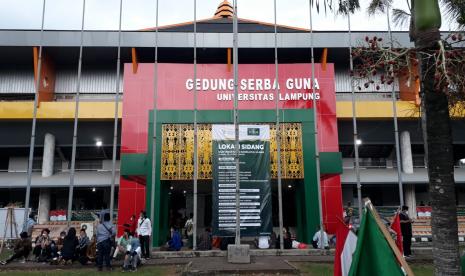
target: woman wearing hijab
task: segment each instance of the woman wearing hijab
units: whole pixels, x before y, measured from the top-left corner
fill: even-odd
[[[72,226],[68,231],[68,232],[65,238],[64,238],[62,251],[62,263],[68,264],[72,264],[72,263],[76,258],[76,250],[79,245],[79,242],[76,236],[76,229]]]

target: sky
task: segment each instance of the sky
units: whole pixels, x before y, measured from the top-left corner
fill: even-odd
[[[0,29],[40,29],[41,21],[43,0],[0,0]],[[81,29],[83,0],[45,0],[46,4],[44,25],[44,29],[65,30],[77,30]],[[120,0],[86,0],[84,23],[84,30],[117,30],[119,25],[119,6]],[[122,0],[122,30],[137,30],[155,26],[156,18],[155,12],[156,8],[156,0]],[[308,0],[277,0],[277,23],[296,27],[309,28],[309,9]],[[178,23],[194,20],[194,0],[159,0],[159,26]],[[273,0],[237,0],[238,10],[238,17],[274,23]],[[366,11],[368,0],[361,0],[361,9],[351,16],[351,30],[382,31],[387,30],[386,14],[368,15]],[[322,9],[318,14],[314,8],[313,13],[313,30],[347,30],[347,18],[340,15],[336,16],[331,12],[325,13]],[[221,0],[197,0],[197,19],[211,18]],[[407,9],[407,0],[393,0],[393,8]],[[456,28],[452,23],[443,22],[442,30],[447,31]],[[392,30],[406,30],[406,27],[393,26]]]

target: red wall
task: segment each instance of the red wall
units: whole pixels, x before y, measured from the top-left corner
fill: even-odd
[[[153,77],[154,64],[139,64],[137,74],[133,74],[132,64],[125,64],[122,130],[122,153],[146,153],[147,149],[148,125],[148,111],[153,108],[154,91],[153,86],[154,82]],[[334,70],[333,64],[327,64],[327,70],[322,70],[320,64],[315,64],[315,77],[318,81],[320,88],[319,92],[321,98],[317,101],[319,141],[319,150],[323,152],[339,152],[337,127]],[[194,79],[193,64],[158,64],[158,94],[157,109],[162,110],[186,110],[193,109],[193,92],[186,89],[186,79]],[[329,232],[334,232],[337,217],[342,217],[342,202],[340,176],[323,176],[321,182],[324,219]],[[121,179],[119,198],[119,223],[120,227],[133,214],[138,214],[145,206],[145,186],[129,180]],[[288,91],[286,87],[286,80],[290,78],[311,78],[311,64],[279,64],[279,81],[282,95],[288,92],[293,93],[299,92],[310,93],[311,91],[298,90]],[[275,64],[239,64],[239,79],[274,79],[275,73]],[[198,109],[203,110],[229,110],[233,108],[233,101],[217,101],[216,93],[233,93],[233,91],[209,91],[198,91]],[[226,65],[220,64],[202,64],[198,66],[197,79],[228,79],[233,78],[233,73],[228,71]],[[275,100],[266,101],[239,101],[239,109],[275,109]],[[312,100],[289,100],[280,102],[280,108],[287,109],[312,108]],[[267,91],[239,91],[239,93],[251,93],[274,94],[274,89]]]

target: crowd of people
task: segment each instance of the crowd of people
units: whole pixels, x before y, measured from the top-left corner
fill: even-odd
[[[33,242],[31,241],[32,235],[32,230],[35,225],[32,214],[25,224],[25,228],[21,234],[13,249],[13,254],[7,259],[0,262],[1,265],[5,265],[18,258],[23,262],[32,257],[36,262],[48,262],[52,264],[70,264],[77,262],[86,265],[94,262],[99,270],[103,270],[104,265],[107,269],[111,269],[112,259],[124,259],[123,270],[136,270],[143,260],[150,258],[150,242],[152,231],[152,224],[145,211],[141,211],[138,219],[134,214],[123,226],[125,231],[120,238],[116,239],[116,229],[111,220],[108,209],[100,214],[98,223],[94,229],[94,234],[90,239],[87,233],[85,226],[78,231],[73,226],[55,238],[51,237],[49,229],[43,229]],[[170,231],[165,244],[160,250],[178,251],[185,247],[193,249],[194,229],[193,215],[191,213],[189,217],[182,220],[170,220]],[[207,227],[196,238],[197,243],[196,250],[210,250],[215,247],[226,251],[228,244],[234,244],[234,238],[212,236],[211,228]],[[280,236],[272,231],[270,235],[256,237],[256,247],[261,249],[276,248],[281,248]],[[315,248],[326,248],[335,243],[335,237],[328,239],[327,233],[318,229],[313,237],[311,246]],[[298,242],[293,238],[289,228],[285,227],[283,231],[283,249],[308,248],[306,244]],[[410,240],[407,231],[411,228],[411,221],[408,217],[407,213],[405,209],[401,218],[401,223],[406,241]],[[349,204],[346,213],[346,218],[350,224],[353,211]],[[409,254],[409,244],[404,244],[405,252]]]
[[[132,216],[130,221],[124,225],[124,234],[116,241],[116,229],[111,220],[109,211],[103,211],[100,215],[100,217],[92,238],[88,237],[86,227],[80,228],[78,234],[76,228],[71,227],[65,232],[61,232],[59,236],[55,238],[50,236],[50,230],[46,228],[32,241],[32,235],[33,229],[36,224],[34,220],[34,215],[31,214],[25,226],[13,248],[13,254],[7,259],[0,262],[1,265],[6,265],[14,260],[19,260],[23,263],[31,259],[36,262],[67,265],[77,262],[83,265],[87,265],[94,262],[100,272],[105,265],[108,271],[112,269],[112,259],[119,259],[123,260],[123,270],[128,271],[135,271],[141,263],[143,259],[150,258],[149,244],[152,231],[151,221],[147,218],[145,211],[141,211],[139,219],[136,222],[135,215]]]

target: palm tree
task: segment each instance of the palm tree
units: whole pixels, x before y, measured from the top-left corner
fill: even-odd
[[[409,12],[398,10],[394,11],[394,19],[398,21],[410,22],[409,33],[417,51],[421,70],[420,74],[422,106],[422,126],[424,130],[429,181],[429,191],[432,209],[432,219],[431,223],[433,239],[433,256],[436,275],[460,275],[457,214],[455,193],[454,166],[451,126],[449,111],[449,103],[447,95],[441,91],[435,83],[436,61],[434,57],[435,51],[439,49],[441,41],[439,29],[441,25],[441,16],[438,0],[410,0]],[[455,19],[459,25],[465,25],[465,0],[442,0],[449,16]],[[358,0],[338,0],[338,11],[345,14],[351,12],[359,6]],[[370,0],[369,12],[380,10],[384,11],[386,6],[393,0]],[[333,0],[322,0],[324,5],[333,8]],[[319,8],[319,0],[311,0]],[[410,16],[410,20],[406,20],[406,16]]]
[[[439,48],[441,17],[438,0],[420,0],[412,3],[412,20],[415,27],[414,37],[415,47],[419,50],[421,71],[421,90],[423,114],[423,128],[426,134],[425,140],[427,151],[429,186],[429,191],[432,209],[432,218],[431,222],[433,243],[433,257],[436,275],[460,275],[457,215],[455,191],[454,170],[452,139],[448,100],[447,95],[435,89],[435,71],[431,70],[437,65],[435,59],[429,54]]]

